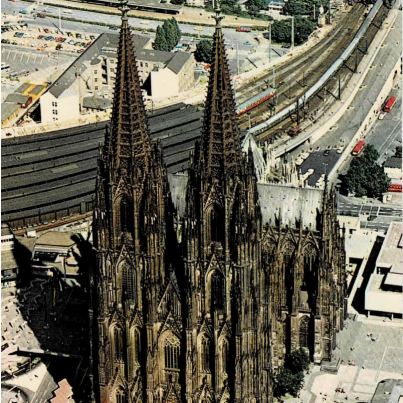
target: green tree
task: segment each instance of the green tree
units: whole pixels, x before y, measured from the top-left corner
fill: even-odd
[[[175,37],[175,46],[179,43],[182,34],[177,21],[173,16],[170,21],[173,27],[174,27]]]
[[[274,397],[280,397],[285,395],[288,393],[292,395],[293,397],[297,397],[298,394],[301,389],[304,378],[302,371],[295,374],[289,369],[283,366],[275,376],[274,387]]]
[[[300,348],[301,349],[295,350],[286,356],[285,361],[285,366],[294,374],[305,371],[309,369],[310,360],[308,355],[304,349]]]
[[[402,146],[397,146],[396,148],[395,157],[399,157],[402,158]]]
[[[196,50],[194,54],[195,60],[199,62],[210,63],[211,63],[212,59],[212,56],[213,44],[211,40],[203,39],[196,45]]]
[[[362,156],[353,159],[347,173],[342,180],[342,184],[343,188],[355,193],[356,196],[360,197],[365,196],[377,198],[381,197],[382,194],[386,192],[390,185],[391,181],[385,173],[382,167],[377,164],[379,154],[373,145],[368,145],[364,150]]]
[[[162,28],[164,32],[166,41],[168,46],[168,50],[171,51],[176,45],[176,35],[175,28],[170,20],[165,20],[162,26]]]
[[[174,5],[181,5],[185,3],[185,0],[171,0],[171,1],[170,3]]]
[[[157,27],[157,28],[155,40],[153,46],[155,50],[165,51],[169,51],[170,50],[168,46],[164,29],[160,26]]]

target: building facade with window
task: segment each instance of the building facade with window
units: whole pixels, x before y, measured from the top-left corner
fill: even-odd
[[[184,173],[172,176],[167,174],[160,145],[152,146],[141,91],[141,82],[131,40],[127,15],[128,7],[123,5],[115,90],[111,125],[99,158],[93,225],[96,258],[90,273],[90,306],[93,400],[104,403],[153,402],[273,402],[273,376],[287,353],[300,347],[306,350],[313,361],[330,360],[345,316],[345,257],[343,232],[337,223],[335,197],[331,190],[308,189],[257,183],[252,152],[241,153],[240,135],[219,13],[213,41],[213,53],[201,140],[191,158],[190,168]],[[176,198],[170,195],[174,184]]]
[[[109,100],[113,98],[116,81],[117,61],[118,56],[117,51],[119,38],[118,34],[103,33],[85,50],[49,88],[47,92],[40,98],[42,123],[47,123],[72,119],[78,119],[82,113],[88,112],[89,108],[84,105],[84,100],[92,97]],[[136,51],[137,64],[140,83],[144,94],[154,98],[169,97],[194,88],[196,84],[194,72],[195,60],[192,54],[184,52],[171,52],[159,51],[151,49],[151,42],[149,38],[132,34],[132,41]]]

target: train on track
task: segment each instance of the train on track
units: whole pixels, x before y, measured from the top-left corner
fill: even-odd
[[[271,98],[275,95],[276,91],[274,88],[270,87],[269,88],[237,106],[236,111],[237,115],[240,116],[244,114]]]
[[[295,102],[267,120],[248,130],[248,132],[253,135],[258,135],[266,131],[288,117],[291,113],[295,112],[297,103],[301,107],[308,101],[321,91],[327,83],[338,71],[353,53],[363,37],[372,23],[379,10],[383,4],[383,0],[377,0],[358,31],[354,38],[336,61],[332,65],[311,88],[307,90],[303,96],[299,98]]]

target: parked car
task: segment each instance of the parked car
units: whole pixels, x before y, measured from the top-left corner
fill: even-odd
[[[63,38],[62,37],[58,37],[56,40],[57,42],[61,42]]]
[[[43,35],[39,35],[37,38],[38,40],[43,39],[44,36]]]
[[[90,35],[90,38],[92,41],[95,40],[95,36],[94,35]]]
[[[115,26],[110,26],[109,29],[112,30],[117,30],[119,29]]]
[[[323,154],[324,156],[328,156],[330,154],[330,150],[326,149],[328,150],[325,150]]]
[[[44,31],[45,33],[49,33],[50,32],[48,28],[45,28]]]
[[[60,44],[56,45],[56,49],[55,47],[56,50],[61,50],[62,49],[62,45]]]
[[[45,18],[45,15],[41,13],[38,13],[37,16],[39,18]]]

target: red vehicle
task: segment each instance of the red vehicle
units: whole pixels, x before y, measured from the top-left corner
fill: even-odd
[[[56,41],[59,42],[60,42],[64,39],[62,37],[58,37]]]
[[[50,32],[49,29],[45,28],[44,31],[45,33],[49,33]]]
[[[388,192],[401,193],[402,193],[402,184],[391,184],[388,190]]]
[[[389,98],[384,107],[384,112],[389,113],[390,113],[396,102],[396,98],[393,96]]]
[[[301,127],[299,126],[293,126],[289,129],[288,134],[292,136],[296,136],[301,130]]]
[[[239,26],[241,27],[237,27],[236,30],[238,32],[251,32],[252,30],[252,28],[248,26]]]
[[[352,155],[355,156],[356,156],[360,155],[363,150],[365,146],[365,143],[362,139],[355,147],[352,152]]]

